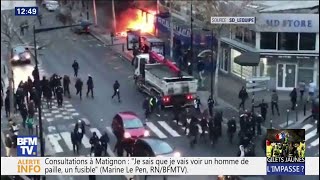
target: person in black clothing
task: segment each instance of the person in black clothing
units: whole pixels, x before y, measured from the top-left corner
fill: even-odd
[[[296,103],[297,101],[297,92],[296,88],[293,88],[293,89],[290,94],[291,101],[292,105],[291,110],[295,110]]]
[[[75,84],[76,91],[76,95],[78,95],[79,93],[80,97],[80,101],[82,98],[82,91],[83,83],[81,79],[79,78],[78,78]]]
[[[39,70],[37,66],[36,66],[32,72],[32,74],[34,81],[40,81],[39,72]]]
[[[19,109],[20,113],[22,117],[23,123],[22,124],[24,128],[25,128],[27,116],[28,116],[28,111],[26,106],[25,103],[22,103]]]
[[[241,108],[245,109],[245,102],[248,98],[249,97],[247,92],[244,86],[243,86],[239,93],[238,97],[241,101],[239,105],[239,108],[243,107]]]
[[[228,127],[227,134],[228,132],[229,142],[232,144],[233,137],[235,132],[236,132],[236,122],[235,117],[232,117],[232,119],[228,120],[227,125]]]
[[[58,107],[62,107],[63,99],[63,90],[62,86],[58,86],[56,89],[56,95],[58,106]]]
[[[203,140],[206,141],[205,134],[206,130],[207,132],[208,123],[207,118],[204,116],[203,116],[200,122],[200,124],[202,132],[200,135],[200,139],[201,138],[205,139]]]
[[[75,133],[75,132],[72,131],[71,134],[71,139],[73,146],[73,151],[75,155],[76,151],[79,156],[79,140]]]
[[[223,121],[222,112],[220,111],[216,113],[214,117],[214,127],[216,128],[217,132],[216,132],[218,136],[218,137],[222,136],[222,123]]]
[[[99,141],[98,140],[94,146],[94,156],[97,157],[101,157],[102,156],[103,148]]]
[[[120,97],[120,90],[119,92],[120,85],[118,81],[116,80],[114,84],[113,83],[114,94],[112,96],[112,100],[117,94],[118,98],[118,101],[121,102]]]
[[[103,148],[104,156],[106,156],[109,154],[107,152],[108,144],[110,140],[108,135],[106,131],[100,138],[100,142]]]
[[[72,65],[72,67],[74,71],[74,77],[77,77],[78,75],[79,65],[77,61],[75,59]]]
[[[95,146],[99,141],[99,138],[96,133],[97,132],[93,132],[93,134],[91,138],[90,139],[91,148],[90,153],[91,154],[94,152]]]
[[[74,130],[74,132],[79,141],[79,145],[80,144],[82,143],[82,139],[85,133],[85,128],[84,124],[80,119],[77,124],[76,122],[76,124]]]
[[[87,92],[86,94],[87,98],[89,94],[91,91],[91,97],[94,98],[93,91],[94,85],[92,77],[89,75],[88,74],[87,87]]]
[[[260,107],[260,111],[262,118],[263,118],[261,123],[264,122],[265,122],[267,113],[268,105],[268,104],[264,102],[264,99],[262,99],[262,102],[258,105],[253,107]]]
[[[196,143],[197,145],[197,139],[199,132],[199,127],[195,124],[197,123],[190,123],[190,133],[189,133],[191,138],[190,145],[191,148],[193,148]]]
[[[254,118],[256,123],[257,129],[257,134],[259,135],[263,134],[261,132],[261,124],[263,121],[263,117],[259,114],[255,114]]]
[[[121,140],[118,140],[115,146],[114,151],[115,153],[117,150],[117,155],[118,157],[122,157],[124,152],[124,149],[123,144]]]
[[[215,136],[214,131],[214,124],[212,116],[209,120],[208,125],[209,136],[210,144],[212,144],[213,145],[215,141],[215,139],[214,134]]]
[[[210,116],[213,117],[213,113],[214,101],[212,97],[213,96],[209,96],[208,100],[207,104],[208,102],[208,107]]]
[[[43,90],[43,94],[46,100],[47,106],[48,109],[52,107],[52,95],[53,97],[52,91],[50,87],[50,85],[46,85],[48,86],[45,86]]]
[[[145,120],[147,121],[148,118],[150,113],[150,108],[149,99],[147,96],[143,102],[143,105],[142,106],[145,111]]]
[[[136,45],[133,45],[133,58],[131,62],[132,67],[133,66],[135,62],[136,57],[139,53],[139,51]]]
[[[6,117],[9,117],[10,115],[10,100],[8,94],[5,99],[5,107]]]
[[[49,85],[49,82],[46,78],[46,76],[43,76],[42,80],[40,82],[41,88],[41,92],[40,96],[44,95],[42,96],[44,96],[45,93],[44,93],[46,89]]]
[[[199,96],[197,96],[194,100],[194,107],[198,113],[201,113],[200,107],[201,105],[201,101]]]
[[[63,86],[64,96],[67,96],[67,94],[69,98],[71,98],[69,86],[71,82],[69,76],[68,75],[64,75],[63,80]]]

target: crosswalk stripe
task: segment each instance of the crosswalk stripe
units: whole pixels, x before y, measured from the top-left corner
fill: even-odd
[[[158,122],[163,128],[167,130],[168,134],[169,133],[174,137],[180,137],[180,135],[173,129],[164,121],[158,121]]]
[[[102,136],[100,132],[97,128],[90,128],[90,131],[93,132],[91,133],[96,132],[97,136],[100,138]]]
[[[306,124],[300,129],[305,129],[305,131],[306,131],[312,128],[313,126],[310,124]]]
[[[73,147],[71,139],[71,133],[67,132],[61,132],[60,134],[63,139],[64,140],[66,145],[68,146],[69,150],[73,150]]]
[[[319,145],[319,138],[318,138],[309,144],[311,145],[309,146],[314,146],[312,147],[317,146]]]
[[[60,153],[64,151],[63,150],[59,143],[60,139],[61,141],[61,136],[58,134],[48,134],[47,137],[49,141],[49,142],[53,147],[56,153]]]
[[[146,122],[146,125],[151,129],[149,130],[153,131],[159,138],[164,139],[168,137],[160,131],[152,122]]]
[[[307,141],[311,138],[315,136],[316,136],[317,129],[314,129],[314,130],[310,132],[305,135],[305,141]]]
[[[89,138],[85,135],[84,135],[82,140],[82,144],[83,144],[85,148],[91,148],[91,143],[90,145]]]
[[[283,122],[285,123],[282,123],[278,126],[282,128],[283,128],[287,126],[287,122]],[[288,122],[288,126],[292,125],[293,123],[294,125],[294,121],[293,120],[289,120]]]

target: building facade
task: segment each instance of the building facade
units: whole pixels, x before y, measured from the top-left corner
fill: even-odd
[[[318,14],[295,14],[279,13],[275,14],[271,13],[264,13],[256,15],[256,24],[249,27],[237,27],[232,30],[229,37],[222,38],[223,43],[222,47],[220,63],[220,71],[244,79],[254,76],[254,77],[269,76],[271,79],[268,86],[273,89],[284,90],[292,90],[293,87],[297,87],[300,82],[308,83],[311,81],[319,83],[319,18]],[[260,61],[259,65],[254,67],[248,66],[241,66],[234,62],[235,58],[245,52],[256,52],[260,54]]]

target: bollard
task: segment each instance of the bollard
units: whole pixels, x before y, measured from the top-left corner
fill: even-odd
[[[287,109],[287,128],[289,125],[289,111],[291,110]]]
[[[273,129],[272,124],[272,119],[270,119],[270,129]]]
[[[122,45],[122,52],[126,51],[125,50],[125,47],[123,43]]]
[[[306,116],[306,103],[304,103],[304,116]]]
[[[36,127],[36,136],[39,137],[39,128],[37,124]]]
[[[295,110],[296,118],[296,123],[298,120],[298,104],[296,104],[296,112]]]

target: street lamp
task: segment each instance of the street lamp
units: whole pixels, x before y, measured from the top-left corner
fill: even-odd
[[[202,30],[207,32],[211,32],[211,65],[212,67],[210,77],[211,78],[210,81],[210,95],[212,99],[213,96],[213,77],[214,61],[214,36],[213,29],[210,30],[208,29],[203,28]]]
[[[189,59],[188,68],[188,74],[191,75],[193,74],[193,7],[192,0],[191,0],[190,11],[190,44],[191,42],[190,47],[190,53],[191,59]]]

